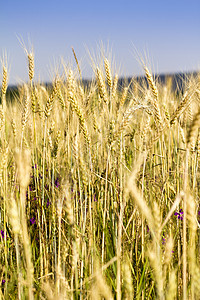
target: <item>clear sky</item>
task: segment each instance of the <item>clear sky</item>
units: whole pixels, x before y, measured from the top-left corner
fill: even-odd
[[[0,58],[6,51],[8,58],[8,62],[10,73],[10,84],[28,80],[26,61],[26,57],[17,37],[21,37],[29,49],[29,39],[34,47],[36,70],[36,77],[45,80],[52,80],[52,72],[62,56],[67,63],[73,61],[71,46],[73,46],[79,61],[80,59],[84,77],[90,77],[92,73],[88,51],[97,54],[99,46],[102,42],[106,50],[111,50],[117,67],[122,75],[137,75],[142,73],[142,68],[136,58],[135,47],[140,54],[148,53],[148,59],[152,68],[156,73],[160,73],[199,70],[200,66],[200,0],[164,0],[147,0],[96,1],[40,0],[8,0],[2,2],[0,6]]]

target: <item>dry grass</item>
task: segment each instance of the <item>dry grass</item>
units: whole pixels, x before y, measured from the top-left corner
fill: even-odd
[[[94,70],[96,79],[86,86],[83,85],[79,63],[73,48],[77,69],[72,70],[63,65],[64,74],[61,78],[56,75],[51,87],[45,87],[41,84],[34,82],[34,52],[27,52],[28,60],[29,82],[20,87],[10,100],[7,94],[7,81],[8,77],[6,65],[2,65],[2,77],[0,119],[0,278],[0,299],[7,299],[196,299],[200,298],[199,253],[199,217],[200,213],[199,198],[200,171],[199,166],[199,89],[198,78],[187,78],[183,93],[174,91],[170,80],[164,85],[154,80],[146,66],[145,70],[147,82],[139,83],[133,78],[130,84],[119,85],[118,76],[111,67],[109,60],[105,56]]]

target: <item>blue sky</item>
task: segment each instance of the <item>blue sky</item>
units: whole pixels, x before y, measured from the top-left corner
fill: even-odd
[[[74,64],[71,46],[73,46],[82,68],[84,77],[92,77],[91,63],[87,49],[97,55],[100,43],[104,45],[106,53],[112,51],[112,57],[120,74],[125,76],[142,74],[142,68],[137,59],[135,48],[142,55],[147,54],[149,63],[153,71],[157,73],[164,73],[199,70],[200,66],[200,1],[173,1],[169,0],[163,1],[133,1],[128,0],[120,1],[63,1],[39,0],[31,1],[8,1],[1,2],[0,15],[0,57],[7,52],[10,75],[10,83],[17,83],[28,80],[26,57],[17,37],[21,37],[29,49],[29,39],[34,47],[36,70],[36,77],[45,80],[51,80],[53,72],[58,65],[61,57],[67,62]]]

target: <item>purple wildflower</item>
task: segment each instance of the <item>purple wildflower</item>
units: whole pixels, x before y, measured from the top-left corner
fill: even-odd
[[[1,230],[1,235],[4,240],[5,235],[3,230]]]
[[[94,196],[94,200],[96,203],[97,199],[95,193]]]
[[[34,217],[30,219],[31,225],[35,224],[36,221]]]
[[[174,215],[179,217],[178,218],[178,219],[183,220],[183,210],[181,209],[180,208],[179,212],[175,212]]]
[[[2,280],[2,285],[6,284],[5,283],[5,280],[3,278]]]
[[[149,226],[147,224],[147,232],[149,232]]]
[[[50,204],[50,202],[48,198],[47,201],[46,207],[48,207]]]
[[[57,187],[61,186],[60,185],[58,177],[57,177],[55,181],[56,188]]]

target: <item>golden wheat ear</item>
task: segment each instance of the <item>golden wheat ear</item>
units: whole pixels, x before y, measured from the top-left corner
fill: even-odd
[[[108,99],[107,92],[104,79],[103,80],[103,76],[101,71],[97,66],[96,72],[96,76],[98,87],[99,94],[100,96],[106,104],[108,103]]]
[[[198,130],[200,126],[200,109],[195,116],[190,127],[187,138],[187,146],[191,145],[193,149],[193,151],[195,146],[198,133]]]
[[[6,67],[7,63],[6,62],[2,62],[3,66],[3,74],[2,85],[1,89],[2,95],[2,104],[4,112],[5,114],[7,106],[6,101],[6,95],[8,84],[8,74],[7,65]]]
[[[73,47],[71,47],[74,57],[74,58],[76,62],[77,66],[81,81],[82,81],[82,76],[80,66],[76,55],[75,51]]]
[[[119,78],[117,73],[114,78],[113,83],[111,95],[112,99],[115,99],[117,91],[118,81]]]
[[[6,66],[3,66],[3,75],[2,86],[1,90],[3,95],[5,95],[7,90],[8,82],[8,72]]]
[[[28,53],[28,62],[29,76],[30,81],[32,82],[32,81],[34,77],[34,56],[33,52],[29,52],[31,53]]]
[[[112,76],[111,71],[110,64],[107,58],[105,58],[104,62],[106,77],[107,83],[110,88],[112,88]]]
[[[153,96],[153,98],[150,98],[151,103],[154,110],[155,117],[157,122],[158,122],[158,126],[160,129],[161,130],[164,126],[163,120],[161,114],[159,105],[158,100],[158,90],[151,74],[147,67],[145,65],[145,72],[148,83]]]

